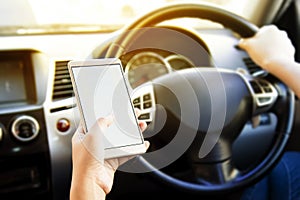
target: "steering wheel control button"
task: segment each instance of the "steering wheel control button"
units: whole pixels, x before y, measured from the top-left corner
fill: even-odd
[[[253,88],[254,92],[257,93],[262,93],[263,92],[260,87],[255,81],[251,81],[250,83],[252,88]]]
[[[140,115],[138,119],[141,120],[145,120],[150,119],[150,113],[146,113],[141,115]]]
[[[270,108],[275,102],[278,96],[278,93],[274,86],[269,82],[267,80],[263,79],[255,78],[257,79],[248,79],[250,90],[255,101],[254,113],[258,114],[259,113],[263,112],[266,109]]]
[[[151,102],[147,102],[143,104],[143,108],[145,109],[150,108],[152,107],[152,103]]]
[[[132,101],[134,105],[134,107],[140,109],[141,113],[141,114],[138,119],[144,121],[148,124],[151,122],[152,122],[154,114],[154,110],[153,108],[155,104],[154,94],[153,87],[151,83],[146,83],[148,84],[144,84],[134,89],[132,97],[133,100]]]
[[[66,132],[70,129],[71,125],[70,121],[68,119],[62,118],[61,120],[60,118],[57,122],[56,127],[58,131],[62,132]]]
[[[268,87],[264,87],[263,89],[265,93],[272,93],[272,89]]]
[[[32,140],[38,136],[40,128],[38,123],[36,119],[30,116],[24,115],[17,117],[13,122],[11,128],[12,135],[18,140],[24,142],[32,141]]]
[[[134,105],[134,107],[140,109],[141,111],[141,105]]]
[[[258,101],[263,104],[263,103],[268,102],[272,99],[269,97],[258,97]]]
[[[151,98],[150,94],[147,94],[143,96],[143,101],[147,101],[151,99]]]
[[[140,109],[141,111],[141,105],[139,103],[138,105],[134,105],[134,107]]]
[[[133,104],[139,104],[140,102],[140,97],[137,97],[139,98],[135,98],[133,101]]]

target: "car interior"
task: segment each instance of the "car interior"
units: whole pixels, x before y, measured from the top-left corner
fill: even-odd
[[[13,0],[0,2],[0,125],[0,199],[39,199],[60,200],[69,199],[72,170],[72,137],[81,120],[68,68],[69,61],[108,58],[120,58],[130,90],[132,105],[142,111],[138,119],[147,122],[147,128],[142,134],[151,144],[147,152],[132,159],[124,164],[116,171],[112,191],[107,195],[107,199],[212,199],[240,199],[244,190],[264,178],[277,164],[285,151],[300,151],[300,101],[285,84],[253,62],[247,53],[238,46],[240,39],[254,36],[260,26],[273,24],[286,31],[296,50],[295,60],[300,63],[300,0],[202,0],[198,1],[166,0],[155,1],[133,0],[51,0]]]

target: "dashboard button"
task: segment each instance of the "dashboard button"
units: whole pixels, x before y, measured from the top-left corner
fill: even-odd
[[[56,127],[58,131],[63,132],[67,132],[70,128],[70,121],[68,119],[62,118],[63,119],[59,119],[57,122]]]

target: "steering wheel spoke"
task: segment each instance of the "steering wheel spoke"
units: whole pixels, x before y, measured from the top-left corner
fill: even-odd
[[[276,102],[276,101],[278,97],[278,92],[273,84],[265,78],[256,78],[252,76],[244,75],[242,75],[248,85],[250,91],[253,98],[253,116],[261,114],[261,113],[269,111]]]
[[[204,163],[194,163],[192,164],[192,168],[194,173],[195,179],[198,183],[205,185],[218,185],[228,183],[234,181],[239,175],[239,170],[235,168],[231,160],[230,159],[219,163],[210,164]]]

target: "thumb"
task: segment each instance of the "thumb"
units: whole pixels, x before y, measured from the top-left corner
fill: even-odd
[[[144,143],[146,148],[146,152],[147,151],[150,145],[150,142],[149,141],[145,141],[145,143]]]
[[[118,166],[119,166],[132,159],[136,157],[136,155],[132,156],[128,156],[119,158],[118,161],[119,161]],[[145,141],[144,144],[146,148],[147,151],[148,147],[149,149],[150,143],[149,141]],[[115,168],[117,168],[116,166]]]
[[[248,39],[243,38],[241,39],[240,40],[238,44],[238,48],[239,47],[243,49],[245,49],[247,45],[248,41]]]

